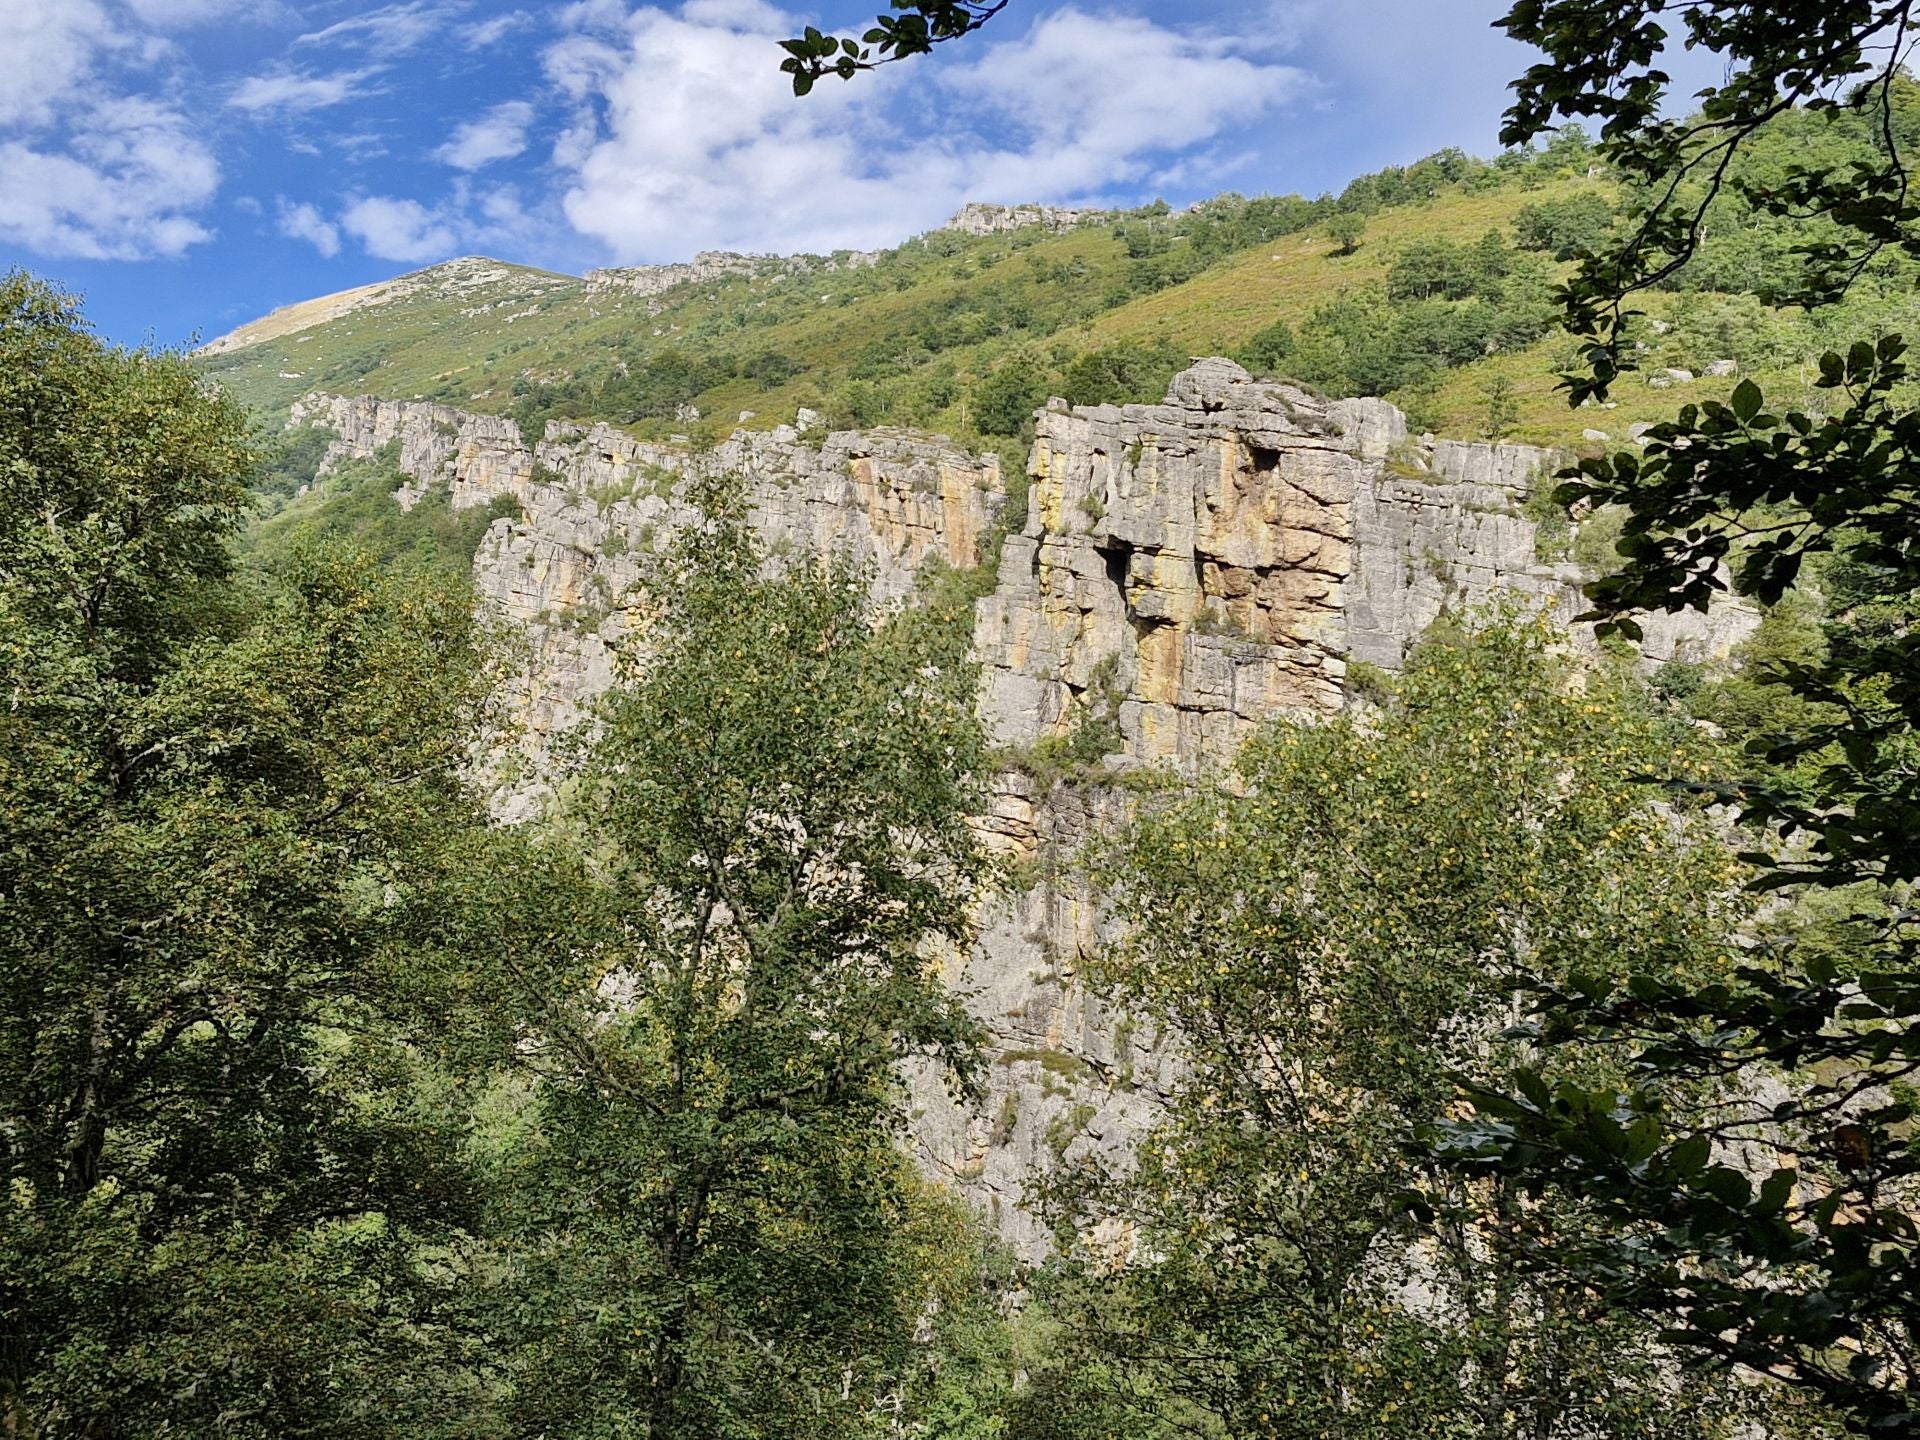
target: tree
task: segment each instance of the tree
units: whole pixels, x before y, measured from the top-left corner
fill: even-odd
[[[1167,341],[1152,343],[1135,341],[1082,352],[1060,372],[1061,393],[1073,405],[1096,405],[1158,402],[1165,393],[1167,384],[1187,358]]]
[[[1920,502],[1913,479],[1920,418],[1901,404],[1905,343],[1884,335],[1822,358],[1817,388],[1833,398],[1828,415],[1774,409],[1749,381],[1727,403],[1690,406],[1653,433],[1646,452],[1585,461],[1557,492],[1563,503],[1624,506],[1623,566],[1588,589],[1600,629],[1637,633],[1636,610],[1698,608],[1725,587],[1773,604],[1807,574],[1832,602],[1822,650],[1778,664],[1773,677],[1803,729],[1761,740],[1742,782],[1715,790],[1754,832],[1752,883],[1793,906],[1747,937],[1743,962],[1710,983],[1612,981],[1590,975],[1540,987],[1524,1032],[1551,1047],[1603,1043],[1627,1061],[1626,1084],[1550,1084],[1535,1066],[1473,1088],[1478,1116],[1429,1137],[1456,1169],[1578,1201],[1585,1220],[1577,1239],[1514,1247],[1514,1260],[1589,1286],[1611,1304],[1656,1317],[1673,1340],[1712,1363],[1745,1366],[1823,1395],[1862,1433],[1920,1435],[1920,1152],[1914,1147],[1914,1078],[1920,1071],[1920,984],[1909,896],[1920,865],[1920,800],[1912,764],[1920,685],[1912,628]],[[1656,66],[1667,6],[1526,1],[1503,20],[1508,32],[1547,51],[1522,80],[1502,138],[1523,143],[1560,116],[1601,116],[1600,155],[1648,197],[1619,240],[1582,262],[1566,290],[1566,324],[1584,344],[1585,371],[1566,377],[1572,400],[1602,395],[1633,359],[1625,331],[1632,294],[1683,275],[1744,149],[1774,126],[1870,118],[1876,147],[1847,167],[1792,163],[1778,176],[1740,181],[1740,199],[1765,216],[1813,216],[1794,293],[1807,304],[1834,301],[1881,251],[1920,252],[1906,177],[1901,65],[1912,17],[1905,3],[1700,4],[1682,12],[1688,43],[1726,57],[1729,73],[1685,123],[1660,118],[1666,77]],[[1719,1098],[1705,1120],[1674,1100],[1703,1085]]]
[[[1027,352],[1021,352],[1001,362],[974,387],[971,397],[974,424],[982,434],[1012,436],[1021,434],[1032,424],[1033,412],[1046,400],[1049,381],[1047,372],[1038,358]]]
[[[1602,244],[1613,222],[1613,209],[1601,195],[1591,192],[1580,192],[1562,199],[1543,201],[1523,207],[1514,217],[1514,229],[1517,243],[1523,248],[1548,252],[1557,260],[1569,260]]]
[[[1347,211],[1334,215],[1324,226],[1327,237],[1337,245],[1333,253],[1339,256],[1347,256],[1356,253],[1366,229],[1366,217],[1356,212]]]
[[[1847,407],[1826,418],[1770,414],[1752,382],[1652,433],[1644,462],[1628,454],[1591,460],[1558,493],[1562,501],[1626,506],[1625,568],[1589,587],[1604,627],[1636,632],[1633,609],[1704,604],[1730,561],[1734,588],[1777,604],[1808,558],[1826,556],[1827,585],[1841,605],[1824,654],[1780,663],[1769,677],[1799,722],[1794,733],[1759,738],[1761,768],[1742,783],[1713,789],[1763,834],[1752,860],[1756,888],[1792,895],[1824,889],[1842,900],[1838,921],[1754,931],[1742,964],[1709,985],[1641,981],[1625,989],[1593,975],[1541,988],[1527,1033],[1549,1043],[1609,1043],[1633,1059],[1628,1086],[1547,1085],[1535,1069],[1519,1071],[1516,1091],[1477,1085],[1478,1121],[1435,1133],[1438,1152],[1464,1170],[1582,1197],[1597,1231],[1577,1250],[1559,1245],[1525,1256],[1529,1263],[1569,1271],[1625,1307],[1660,1316],[1681,1343],[1818,1391],[1873,1434],[1920,1434],[1913,1369],[1920,1284],[1912,1078],[1920,1071],[1920,973],[1905,895],[1920,868],[1911,755],[1920,680],[1909,626],[1919,579],[1920,496],[1911,479],[1920,448],[1920,416],[1897,410],[1889,396],[1904,375],[1899,345],[1885,342],[1829,361],[1822,385],[1847,393]],[[1712,1083],[1722,1100],[1709,1124],[1672,1104],[1677,1091]]]
[[[1387,280],[1387,295],[1393,299],[1425,299],[1429,298],[1466,299],[1480,288],[1470,250],[1443,238],[1416,238],[1405,245],[1392,261]]]
[[[473,1215],[472,1187],[414,1040],[432,1029],[434,979],[409,958],[433,904],[442,845],[481,822],[459,773],[486,688],[485,647],[467,587],[383,578],[348,554],[305,554],[274,579],[236,574],[230,547],[254,461],[238,407],[206,389],[182,357],[111,349],[88,334],[72,301],[17,273],[0,282],[0,809],[0,1412],[0,1429],[44,1436],[446,1434],[466,1412],[460,1329],[449,1322],[458,1226]],[[424,1242],[443,1246],[437,1267],[417,1263]]]
[[[1253,335],[1241,349],[1238,358],[1251,372],[1263,377],[1277,375],[1293,354],[1295,343],[1294,332],[1284,319],[1276,319]]]
[[[1510,379],[1503,375],[1496,375],[1484,382],[1481,388],[1486,404],[1481,430],[1482,435],[1489,440],[1499,440],[1512,431],[1519,418],[1518,406],[1514,398],[1514,388]]]
[[[1419,648],[1382,710],[1320,722],[1276,721],[1248,745],[1230,779],[1151,809],[1120,843],[1104,875],[1127,934],[1096,980],[1123,1013],[1178,1039],[1181,1061],[1163,1122],[1140,1141],[1137,1159],[1076,1176],[1056,1199],[1096,1276],[1123,1258],[1114,1301],[1087,1319],[1114,1367],[1189,1423],[1189,1433],[1293,1437],[1445,1435],[1497,1437],[1709,1435],[1746,1401],[1732,1386],[1675,1382],[1651,1326],[1592,1306],[1577,1287],[1523,1281],[1491,1242],[1512,1229],[1547,1234],[1559,1218],[1499,1180],[1452,1185],[1447,1224],[1423,1233],[1407,1225],[1399,1196],[1421,1173],[1401,1143],[1407,1121],[1443,1117],[1451,1072],[1488,1046],[1507,1019],[1506,977],[1520,968],[1696,978],[1719,972],[1726,932],[1750,908],[1733,883],[1737,868],[1701,809],[1674,811],[1628,777],[1629,768],[1689,746],[1620,666],[1584,673],[1559,649],[1556,627],[1542,618],[1452,628]],[[1562,1058],[1577,1073],[1606,1068],[1604,1054]]]
[[[513,1292],[516,1433],[627,1434],[667,1437],[845,1435],[874,1423],[878,1395],[896,1384],[926,1291],[910,1239],[918,1189],[902,1147],[902,1062],[928,1060],[964,1083],[978,1062],[979,1031],[943,980],[942,959],[970,935],[970,904],[986,871],[969,827],[983,753],[962,629],[920,611],[875,615],[864,575],[828,558],[792,559],[776,578],[734,495],[715,490],[706,522],[684,529],[641,584],[648,655],[608,707],[564,818],[589,858],[570,862],[565,835],[514,866],[495,902],[500,938],[466,945],[499,954],[523,1019],[500,1035],[510,1056],[539,1075],[528,1126],[507,1157],[513,1211],[501,1221],[518,1257]]]

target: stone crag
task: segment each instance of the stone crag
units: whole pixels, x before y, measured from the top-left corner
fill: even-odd
[[[1580,607],[1578,566],[1547,558],[1527,502],[1555,459],[1537,448],[1410,438],[1403,414],[1376,400],[1325,401],[1289,384],[1256,382],[1231,361],[1203,360],[1176,377],[1163,404],[1071,409],[1056,401],[1038,416],[1026,525],[1001,543],[995,588],[976,606],[974,650],[982,665],[981,714],[1010,755],[1091,719],[1117,723],[1121,746],[1099,774],[1045,787],[1016,765],[999,778],[982,830],[986,842],[1044,878],[992,904],[974,948],[950,967],[996,1041],[984,1102],[962,1108],[933,1075],[911,1077],[921,1163],[979,1202],[1014,1246],[1033,1254],[1047,1244],[1039,1222],[1020,1207],[1029,1175],[1088,1152],[1122,1149],[1149,1123],[1174,1058],[1160,1037],[1105,1012],[1080,979],[1106,924],[1069,862],[1084,840],[1124,820],[1130,794],[1102,774],[1157,763],[1189,774],[1229,756],[1254,725],[1275,713],[1329,713],[1347,704],[1355,662],[1393,669],[1437,617],[1511,592],[1570,621]],[[1007,493],[996,463],[935,438],[888,431],[805,436],[791,428],[739,433],[709,452],[638,441],[612,428],[554,426],[529,446],[511,422],[430,405],[309,396],[290,423],[326,425],[336,436],[328,458],[369,457],[392,444],[414,488],[446,485],[456,508],[513,496],[522,516],[492,524],[474,559],[480,590],[528,633],[530,661],[514,684],[532,776],[501,784],[498,811],[510,819],[540,804],[539,757],[611,680],[639,555],[692,515],[685,482],[718,473],[745,476],[757,525],[775,552],[841,545],[872,565],[877,597],[899,599],[931,556],[962,569],[978,563]],[[1648,661],[1721,658],[1754,620],[1732,603],[1706,616],[1654,617],[1642,649]]]
[[[1230,361],[1204,360],[1175,379],[1164,404],[1070,409],[1056,402],[1038,417],[1028,525],[1004,545],[996,590],[980,604],[974,645],[987,670],[984,712],[1001,741],[1018,746],[1063,729],[1106,696],[1088,693],[1094,677],[1111,677],[1127,763],[1171,762],[1185,769],[1231,755],[1252,725],[1277,712],[1339,709],[1351,661],[1397,669],[1408,648],[1443,611],[1468,609],[1506,591],[1550,607],[1567,623],[1582,608],[1579,566],[1539,559],[1538,525],[1525,513],[1535,485],[1556,469],[1554,454],[1533,447],[1409,439],[1404,415],[1381,400],[1322,401],[1289,384],[1256,382]],[[1742,630],[1745,612],[1733,606],[1703,624],[1697,617],[1648,617],[1645,655],[1653,661],[1721,655]]]
[[[776,279],[815,273],[827,273],[868,267],[878,262],[880,251],[841,251],[832,256],[777,256],[710,251],[697,253],[690,262],[592,269],[582,277],[589,291],[622,291],[644,296],[657,295],[683,284],[709,283],[729,278]]]
[[[1030,203],[1012,205],[977,202],[968,202],[941,228],[975,236],[1007,232],[1033,226],[1056,232],[1073,228],[1082,223],[1103,218],[1112,212]]]
[[[321,468],[390,451],[412,483],[398,493],[410,505],[430,486],[445,486],[456,509],[487,505],[504,496],[518,502],[520,519],[495,521],[475,554],[478,589],[524,634],[530,659],[514,681],[510,709],[518,728],[519,778],[504,772],[495,807],[502,818],[524,818],[545,793],[542,761],[555,737],[581,722],[587,705],[614,679],[614,658],[632,618],[625,603],[645,554],[697,513],[687,498],[687,482],[726,474],[748,477],[752,521],[775,553],[837,549],[872,568],[876,599],[901,600],[930,556],[958,568],[971,567],[1006,495],[997,458],[974,456],[944,441],[884,430],[805,437],[791,427],[738,434],[710,451],[641,441],[610,427],[549,424],[544,439],[528,446],[513,421],[423,403],[315,395],[296,403],[289,424],[322,426],[335,434]]]

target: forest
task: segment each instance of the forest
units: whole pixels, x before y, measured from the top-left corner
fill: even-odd
[[[1402,391],[1507,350],[1559,346],[1565,402],[1600,406],[1685,338],[1738,361],[1722,397],[1670,395],[1638,445],[1568,447],[1531,518],[1586,527],[1584,642],[1524,597],[1442,612],[1394,671],[1353,663],[1337,710],[1269,715],[1232,760],[1195,775],[1113,769],[1107,716],[1010,755],[981,719],[974,620],[1015,507],[969,573],[930,565],[912,595],[887,603],[845,553],[770,548],[739,475],[686,480],[677,494],[700,517],[647,548],[627,606],[645,621],[536,818],[501,824],[481,780],[526,642],[475,589],[475,548],[518,507],[396,502],[397,469],[324,462],[324,433],[268,433],[204,357],[103,342],[75,298],[24,272],[0,282],[0,1435],[468,1440],[1256,1440],[1668,1440],[1920,1435],[1920,982],[1912,888],[1919,875],[1920,425],[1904,339],[1920,252],[1905,176],[1920,100],[1902,65],[1905,6],[1700,3],[1675,21],[1729,64],[1686,123],[1666,119],[1648,37],[1665,6],[1519,3],[1502,23],[1546,56],[1517,83],[1500,161],[1441,156],[1317,200],[1259,198],[1103,221],[1140,290],[1310,228],[1355,251],[1395,205],[1581,170],[1480,237],[1397,242],[1380,279],[1252,329],[1237,358],[1327,399]],[[1166,1044],[1149,1124],[1118,1148],[1060,1145],[1027,1202],[1050,1238],[1038,1259],[914,1159],[912,1074],[971,1105],[1003,1056],[946,965],[1035,874],[982,845],[978,821],[1009,767],[1041,796],[1118,796],[1117,820],[1068,862],[1111,921],[1083,980],[1103,1013]],[[935,423],[1020,454],[1049,395],[1090,406],[1157,398],[1185,355],[1142,339],[1056,353],[985,286],[965,305],[911,306],[855,359],[654,347],[508,397],[516,420],[658,421],[729,382],[772,388],[835,365],[837,424]],[[1004,7],[912,0],[865,39],[788,41],[797,90],[959,41]],[[1761,617],[1725,662],[1641,661],[1646,616],[1702,609],[1726,592]],[[976,318],[993,332],[962,375],[937,357]],[[1077,276],[1050,269],[1035,293],[1094,314]],[[852,282],[881,289],[936,255],[901,252]]]

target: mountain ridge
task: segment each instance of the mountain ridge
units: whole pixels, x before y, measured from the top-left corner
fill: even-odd
[[[289,336],[347,317],[360,310],[393,302],[428,290],[450,295],[507,279],[518,273],[556,281],[570,281],[577,277],[483,256],[467,256],[437,263],[384,280],[280,306],[199,347],[194,353],[203,356],[221,355]]]
[[[218,355],[281,338],[423,290],[474,288],[517,273],[583,283],[589,288],[624,288],[651,295],[681,283],[776,271],[832,270],[867,264],[884,251],[837,251],[826,254],[710,250],[696,252],[689,260],[589,268],[579,275],[482,255],[459,256],[385,279],[279,306],[196,348],[197,355]],[[1034,226],[1056,231],[1109,215],[1111,211],[1031,202],[1004,204],[969,201],[936,230],[983,236]],[[911,236],[902,245],[925,237]]]
[[[1556,377],[1571,362],[1570,342],[1556,333],[1553,291],[1578,247],[1605,233],[1625,199],[1577,146],[1483,162],[1452,152],[1354,181],[1339,197],[1221,195],[1178,212],[1165,205],[1096,213],[1037,206],[968,206],[937,230],[883,251],[765,257],[708,251],[672,265],[605,267],[574,278],[475,256],[278,311],[217,340],[199,355],[206,372],[274,424],[309,390],[434,402],[513,418],[532,436],[549,420],[613,424],[641,437],[718,444],[737,425],[768,428],[810,409],[838,428],[902,427],[996,448],[1010,460],[1031,434],[1029,416],[1052,395],[1077,404],[1155,402],[1174,373],[1196,356],[1231,355],[1262,376],[1293,378],[1329,396],[1379,395],[1408,412],[1417,432],[1584,448],[1623,442],[1684,399],[1721,400],[1747,375],[1771,390],[1802,385],[1800,369],[1820,337],[1796,322],[1753,321],[1751,295],[1648,293],[1640,377],[1616,387],[1603,412],[1570,410]]]

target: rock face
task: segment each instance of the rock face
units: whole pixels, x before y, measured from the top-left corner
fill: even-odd
[[[1569,620],[1579,609],[1579,567],[1546,559],[1527,503],[1555,457],[1533,447],[1409,439],[1404,415],[1380,400],[1323,401],[1289,384],[1256,382],[1231,361],[1204,360],[1176,377],[1163,404],[1071,409],[1055,401],[1038,418],[1026,525],[1002,543],[995,589],[977,604],[974,649],[982,665],[981,710],[997,741],[1015,752],[1091,718],[1116,721],[1123,742],[1111,770],[1160,763],[1188,773],[1229,756],[1255,724],[1274,713],[1328,713],[1345,705],[1354,663],[1393,669],[1434,619],[1507,592]],[[897,599],[929,557],[972,566],[1006,495],[996,463],[932,438],[887,431],[831,434],[817,448],[790,427],[737,435],[706,454],[638,441],[609,427],[553,427],[531,448],[508,421],[426,405],[314,396],[296,408],[294,421],[335,431],[329,457],[370,456],[391,443],[416,486],[447,485],[457,507],[513,496],[522,518],[494,522],[475,557],[480,589],[527,629],[533,652],[517,696],[535,757],[610,680],[638,554],[687,517],[685,480],[723,472],[746,476],[757,524],[775,549],[841,545],[874,564],[876,594]],[[1046,877],[983,913],[980,941],[950,969],[996,1040],[984,1103],[962,1109],[933,1075],[910,1077],[921,1163],[978,1201],[1017,1249],[1036,1254],[1047,1236],[1020,1204],[1030,1175],[1094,1150],[1123,1149],[1150,1121],[1175,1059],[1161,1037],[1105,1012],[1080,979],[1106,925],[1070,863],[1083,841],[1125,820],[1130,792],[1097,776],[1044,788],[1016,767],[1001,777],[980,828],[987,843]],[[1718,658],[1754,623],[1750,613],[1731,604],[1706,617],[1649,618],[1647,660]],[[524,815],[540,802],[537,781],[502,785],[501,815]]]
[[[1254,724],[1273,713],[1339,709],[1349,662],[1397,669],[1408,647],[1445,609],[1464,610],[1506,591],[1552,607],[1567,621],[1581,608],[1578,568],[1537,559],[1537,526],[1524,512],[1535,485],[1555,469],[1553,454],[1530,446],[1408,441],[1404,415],[1379,400],[1321,401],[1288,384],[1256,382],[1231,361],[1206,360],[1175,378],[1164,405],[1046,410],[1038,419],[1028,526],[1004,544],[996,591],[979,604],[975,649],[987,668],[983,709],[1001,743],[1026,746],[1111,700],[1131,763],[1170,761],[1185,769],[1231,755]],[[1650,659],[1723,653],[1734,632],[1698,624],[1648,624]]]
[[[965,205],[941,228],[981,236],[1035,226],[1057,231],[1072,228],[1084,220],[1098,218],[1108,212],[1030,203],[1011,205],[970,202]]]
[[[544,439],[529,447],[512,421],[423,403],[315,395],[296,403],[289,424],[322,426],[335,434],[322,466],[391,451],[414,484],[399,491],[399,502],[411,505],[428,486],[445,486],[456,510],[487,505],[505,496],[519,503],[520,519],[494,521],[475,554],[476,584],[526,636],[530,661],[512,684],[526,774],[501,780],[495,811],[509,820],[530,814],[545,792],[542,761],[553,738],[580,722],[589,703],[613,681],[615,651],[630,625],[624,602],[646,553],[696,514],[684,497],[688,479],[738,474],[748,481],[752,520],[775,553],[836,549],[873,568],[875,598],[888,602],[905,597],[929,557],[970,569],[1006,495],[996,456],[976,457],[944,441],[887,430],[835,433],[812,445],[790,427],[738,434],[710,451],[647,443],[610,427],[549,424]]]
[[[587,270],[583,279],[589,290],[621,290],[645,296],[656,295],[681,284],[706,282],[738,276],[773,277],[814,272],[828,273],[871,266],[878,261],[880,252],[841,252],[831,257],[752,255],[729,252],[710,251],[697,253],[690,262]]]

